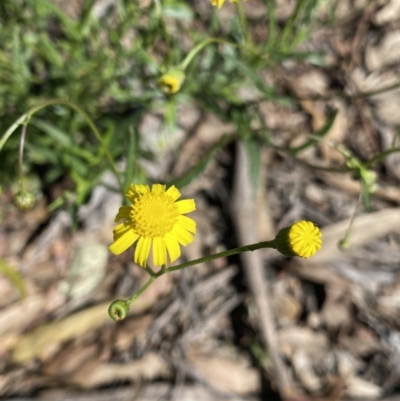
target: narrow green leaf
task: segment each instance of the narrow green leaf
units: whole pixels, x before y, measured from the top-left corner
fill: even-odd
[[[317,137],[322,138],[327,134],[332,127],[338,113],[336,109],[329,117],[327,122],[324,127],[320,129],[320,130],[313,134],[313,136]],[[294,156],[296,155],[300,152],[304,150],[318,142],[318,139],[317,139],[311,138],[313,139],[308,140],[302,145],[299,146],[295,148],[291,148],[288,150],[289,154],[293,155]]]
[[[170,185],[175,185],[179,189],[180,189],[188,185],[204,171],[207,165],[214,155],[218,150],[225,146],[235,138],[233,137],[228,137],[224,136],[204,154],[200,161],[187,172],[180,177],[171,182]]]

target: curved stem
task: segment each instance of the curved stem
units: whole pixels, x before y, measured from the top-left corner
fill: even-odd
[[[203,48],[209,44],[214,43],[220,43],[227,44],[232,46],[236,46],[236,45],[227,41],[221,39],[215,38],[210,38],[201,42],[192,49],[191,50],[187,55],[180,65],[179,68],[185,71],[185,70],[194,58]]]
[[[39,105],[34,107],[17,119],[8,129],[0,140],[0,152],[8,139],[20,124],[26,125],[31,117],[37,112],[46,107],[53,105],[63,105],[69,107],[80,114],[84,119],[100,144],[105,154],[108,163],[112,171],[116,178],[122,194],[124,194],[124,187],[111,155],[100,133],[95,125],[86,112],[81,109],[81,108],[70,102],[65,100],[54,99],[45,102]]]
[[[375,156],[365,163],[365,166],[368,168],[372,166],[375,163],[383,159],[387,156],[393,153],[400,152],[400,148],[392,148],[382,152]]]
[[[23,158],[24,146],[26,134],[27,127],[27,123],[25,123],[24,125],[23,123],[21,134],[19,146],[18,163],[18,173],[20,188],[21,192],[25,190],[23,174]]]
[[[129,305],[135,301],[142,293],[146,291],[149,286],[154,282],[157,276],[151,276],[148,281],[137,291],[128,299],[126,301]]]

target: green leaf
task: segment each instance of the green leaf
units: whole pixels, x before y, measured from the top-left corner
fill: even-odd
[[[179,189],[180,189],[188,185],[204,171],[207,165],[214,155],[218,150],[225,146],[235,138],[229,137],[224,136],[204,154],[200,161],[187,172],[180,177],[176,179],[168,185],[175,185]]]
[[[313,134],[313,136],[320,138],[323,138],[329,131],[332,127],[338,113],[336,109],[329,117],[327,122],[323,128]],[[304,143],[304,144],[299,146],[295,148],[291,148],[288,150],[290,155],[294,156],[298,154],[300,152],[312,146],[318,142],[318,139],[314,138],[312,138]]]

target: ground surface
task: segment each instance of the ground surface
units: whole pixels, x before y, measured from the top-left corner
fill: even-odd
[[[235,140],[218,151],[203,173],[183,190],[184,197],[195,197],[198,206],[193,216],[199,226],[194,244],[184,249],[183,261],[237,246],[272,238],[279,229],[301,219],[313,220],[323,231],[323,249],[311,260],[286,259],[274,251],[262,251],[203,264],[160,278],[133,304],[128,319],[116,323],[106,315],[110,301],[131,295],[146,279],[146,273],[133,263],[131,250],[115,258],[109,253],[114,217],[122,198],[106,188],[116,185],[110,173],[106,173],[86,204],[79,208],[79,226],[74,228],[68,211],[48,212],[45,195],[33,210],[23,213],[11,205],[12,191],[5,189],[0,201],[3,218],[0,228],[0,257],[22,274],[27,290],[23,300],[8,279],[0,275],[0,393],[1,399],[70,400],[242,400],[276,399],[279,393],[289,399],[379,399],[397,396],[400,386],[400,159],[396,152],[372,166],[378,178],[369,213],[359,201],[361,181],[352,175],[313,168],[344,165],[344,155],[328,143],[340,144],[364,161],[395,145],[400,125],[400,89],[355,98],[350,95],[375,91],[399,82],[400,48],[400,1],[369,2],[338,1],[341,17],[331,25],[318,27],[300,49],[326,51],[328,63],[323,67],[292,61],[285,62],[273,75],[266,69],[265,82],[274,81],[281,91],[303,99],[295,108],[264,100],[261,109],[275,148],[263,145],[261,153],[262,166],[255,198],[248,172],[252,163],[242,144]],[[188,103],[179,107],[179,131],[160,149],[157,160],[142,167],[153,180],[168,173],[178,177],[223,137],[235,134],[233,125]],[[284,145],[298,146],[308,138],[304,135],[324,127],[335,109],[338,113],[323,142],[307,149],[293,158],[278,149]],[[161,124],[158,112],[146,114],[138,128],[150,147],[155,146],[154,133]],[[245,10],[250,18],[257,19],[256,8],[262,9],[264,3],[248,0]],[[356,207],[356,216],[348,238],[349,250],[339,250],[337,245],[345,236]],[[278,8],[284,21],[287,2],[281,1]],[[229,5],[220,12],[228,18],[232,9]],[[252,100],[252,93],[243,89],[242,97]],[[365,7],[361,13],[351,14],[356,7]],[[193,2],[194,7],[203,8],[202,2]]]

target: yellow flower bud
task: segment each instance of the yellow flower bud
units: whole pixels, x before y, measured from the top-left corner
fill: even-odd
[[[159,78],[159,83],[164,93],[168,94],[172,94],[178,92],[182,85],[185,79],[185,73],[181,70],[177,68],[171,68]]]
[[[21,210],[29,210],[33,208],[35,206],[36,202],[36,197],[31,193],[25,190],[20,190],[14,197],[13,202],[16,207]]]
[[[321,233],[318,227],[309,221],[302,220],[302,221],[297,222],[290,226],[280,230],[273,242],[276,249],[285,256],[298,256],[304,258],[308,258],[312,256],[320,249],[322,244],[321,237]]]

